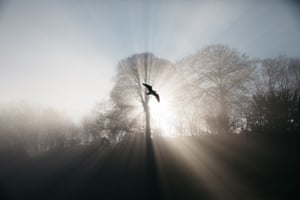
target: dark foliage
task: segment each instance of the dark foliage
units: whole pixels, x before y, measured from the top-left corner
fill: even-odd
[[[295,133],[299,132],[300,120],[300,95],[298,90],[282,89],[278,91],[271,91],[266,94],[257,94],[253,96],[253,101],[251,105],[250,110],[248,114],[248,126],[249,130],[254,132],[261,133]]]

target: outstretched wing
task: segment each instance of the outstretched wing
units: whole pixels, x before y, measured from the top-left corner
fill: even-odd
[[[157,92],[153,92],[153,94],[156,98],[158,102],[160,102],[160,98]]]
[[[148,84],[144,83],[141,83],[150,91],[152,91],[152,86]]]

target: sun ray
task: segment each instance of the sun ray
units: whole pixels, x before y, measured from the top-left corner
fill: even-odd
[[[174,124],[176,115],[170,104],[171,102],[169,97],[167,96],[162,95],[162,97],[163,97],[159,103],[154,99],[151,99],[149,103],[151,114],[152,115],[151,120],[153,127],[156,132],[156,134],[159,133],[159,135],[173,137],[171,136],[176,136],[176,132]]]

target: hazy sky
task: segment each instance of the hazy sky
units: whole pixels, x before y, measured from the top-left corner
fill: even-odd
[[[175,61],[209,44],[218,43],[227,44],[247,54],[252,58],[262,58],[276,56],[280,54],[296,57],[300,57],[300,15],[299,4],[286,0],[278,1],[274,0],[230,1],[178,0],[130,0],[68,1],[60,0],[28,1],[0,0],[0,103],[24,100],[36,104],[52,107],[65,112],[77,121],[92,109],[96,102],[109,98],[109,92],[113,85],[113,77],[116,71],[116,66],[119,60],[135,53],[150,51],[160,57]]]

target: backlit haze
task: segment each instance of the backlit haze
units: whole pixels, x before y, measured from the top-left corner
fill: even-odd
[[[136,53],[151,52],[157,56],[175,62],[183,57],[193,53],[206,45],[218,43],[227,44],[248,55],[252,58],[264,58],[285,54],[292,57],[298,57],[300,53],[300,19],[299,4],[292,1],[204,1],[190,0],[182,1],[178,0],[152,1],[141,0],[83,1],[0,1],[0,106],[13,102],[25,102],[44,107],[51,107],[66,113],[74,121],[79,122],[83,116],[92,110],[96,103],[104,99],[109,99],[109,94],[114,82],[113,78],[116,72],[116,66],[120,60]]]

